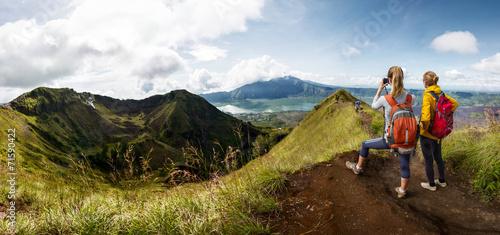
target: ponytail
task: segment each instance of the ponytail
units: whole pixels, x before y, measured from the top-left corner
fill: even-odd
[[[428,71],[423,75],[423,79],[427,84],[427,86],[437,85],[439,78],[433,71]]]
[[[398,97],[402,96],[404,92],[404,86],[403,82],[404,76],[403,70],[398,66],[394,66],[389,69],[387,76],[388,77],[392,78],[392,86],[391,97],[395,98]]]

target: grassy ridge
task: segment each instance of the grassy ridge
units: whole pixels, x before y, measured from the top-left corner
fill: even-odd
[[[328,160],[337,153],[358,148],[362,141],[371,138],[370,134],[365,131],[361,116],[357,115],[352,104],[344,103],[339,104],[335,101],[334,97],[330,97],[317,106],[316,110],[310,113],[290,134],[286,139],[275,147],[270,153],[267,159],[272,160],[266,164],[274,165],[275,168],[281,171],[291,173],[305,167],[311,166],[319,162]]]

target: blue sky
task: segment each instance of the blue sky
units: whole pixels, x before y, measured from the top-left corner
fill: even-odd
[[[405,84],[407,88],[422,88],[421,79],[423,73],[432,69],[440,76],[439,84],[443,89],[494,92],[500,91],[500,1],[443,1],[405,0],[366,1],[276,0],[106,0],[78,0],[12,1],[0,0],[0,103],[8,101],[38,86],[63,87],[121,98],[139,99],[177,89],[185,89],[197,93],[231,90],[246,84],[288,75],[325,84],[354,87],[375,87],[391,66],[398,65],[405,69]]]

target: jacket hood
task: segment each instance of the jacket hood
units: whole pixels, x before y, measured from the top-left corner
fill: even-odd
[[[430,91],[432,91],[438,95],[440,95],[441,91],[440,87],[437,85],[434,85],[430,86],[426,89],[424,93],[426,93]]]

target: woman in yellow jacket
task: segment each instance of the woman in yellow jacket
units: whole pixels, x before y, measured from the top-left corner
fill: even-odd
[[[421,115],[421,126],[420,130],[421,137],[420,141],[421,147],[425,160],[425,168],[428,182],[422,182],[421,185],[424,188],[432,191],[436,191],[438,185],[445,188],[447,184],[446,184],[444,172],[445,170],[444,163],[441,152],[441,140],[435,137],[428,132],[431,121],[434,119],[435,111],[437,100],[430,94],[427,92],[433,92],[439,96],[441,94],[441,90],[437,83],[439,78],[433,71],[428,71],[423,76],[423,83],[426,89],[423,96],[423,99]],[[452,104],[452,111],[454,112],[459,105],[457,101],[445,94]],[[434,179],[433,159],[436,162],[440,179]]]

